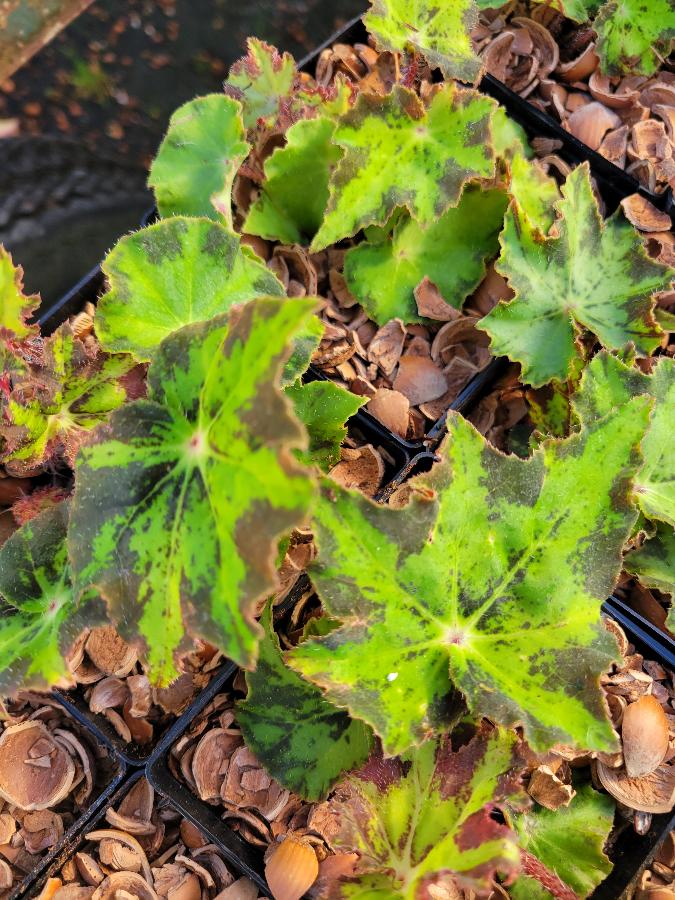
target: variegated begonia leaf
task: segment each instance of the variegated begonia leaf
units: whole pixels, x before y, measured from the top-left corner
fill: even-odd
[[[568,18],[578,22],[587,22],[588,18],[602,5],[602,0],[534,0],[538,3],[544,3],[552,8],[561,12]],[[498,0],[474,0],[479,9],[498,8],[502,5]]]
[[[531,224],[540,230],[543,234],[547,234],[555,219],[556,204],[560,201],[560,191],[554,178],[548,175],[536,160],[530,161],[520,154],[515,154],[509,165],[510,183],[510,193],[517,201],[521,211],[525,214]]]
[[[5,406],[5,420],[0,426],[0,435],[6,440],[0,458],[31,469],[51,461],[65,460],[72,465],[80,445],[86,434],[107,419],[113,411],[122,405],[127,396],[123,378],[138,364],[132,355],[126,354],[109,354],[99,350],[93,352],[76,336],[67,322],[43,342],[40,361],[29,364],[27,374],[15,380],[14,388]]]
[[[182,106],[172,115],[168,130],[150,170],[149,184],[154,190],[158,208],[163,217],[178,215],[203,216],[213,219],[223,217],[228,225],[232,226],[231,193],[234,176],[251,149],[245,139],[241,103],[222,94],[211,94],[190,101]]]
[[[232,66],[225,82],[225,92],[241,102],[243,109],[243,121],[246,129],[254,129],[259,122],[269,125],[273,123],[279,114],[280,103],[291,98],[297,74],[295,62],[292,56],[287,53],[280,54],[276,48],[256,38],[251,37],[247,38],[247,55],[236,61]]]
[[[440,68],[446,78],[471,82],[477,79],[482,66],[472,47],[470,32],[478,24],[478,11],[474,0],[457,0],[441,3],[436,0],[370,0],[371,8],[364,18],[364,24],[375,39],[378,49],[396,52],[410,51],[420,53],[424,56],[432,68]]]
[[[310,364],[312,355],[319,347],[324,331],[324,324],[317,316],[313,316],[307,322],[305,326],[296,333],[293,342],[293,347],[291,355],[284,367],[281,379],[281,387],[289,387],[305,374]]]
[[[454,751],[448,735],[427,742],[398,759],[373,759],[360,771],[348,777],[345,790],[325,805],[339,827],[332,844],[337,850],[358,852],[357,875],[337,886],[333,896],[346,898],[415,900],[436,896],[429,888],[452,875],[464,888],[487,889],[495,875],[512,876],[519,870],[519,852],[515,832],[491,814],[507,800],[516,806],[524,800],[518,777],[521,765],[515,733],[483,726],[470,742]]]
[[[87,593],[77,600],[72,589],[66,543],[68,504],[61,503],[44,511],[25,524],[7,540],[0,550],[0,695],[4,697],[19,689],[41,689],[73,681],[64,658],[83,629],[105,623],[105,605]]]
[[[173,217],[122,238],[104,261],[103,269],[108,279],[109,290],[99,301],[96,320],[97,333],[103,347],[111,351],[131,352],[141,362],[152,358],[162,340],[175,331],[191,323],[205,321],[228,310],[232,305],[258,296],[283,295],[284,291],[280,282],[248,246],[240,244],[240,238],[221,224],[204,219]]]
[[[247,746],[266,769],[280,784],[307,800],[316,801],[324,798],[343,772],[361,765],[368,757],[373,745],[373,733],[364,723],[350,719],[349,715],[328,702],[319,688],[306,681],[285,665],[277,636],[272,629],[269,604],[260,620],[265,633],[259,647],[259,655],[255,670],[246,674],[247,697],[238,705],[236,715]]]
[[[648,354],[658,346],[661,334],[653,315],[653,293],[668,287],[675,272],[649,258],[640,236],[619,211],[603,223],[591,187],[588,164],[584,163],[571,172],[565,183],[554,236],[545,238],[514,199],[506,215],[497,270],[507,278],[516,295],[513,300],[500,302],[478,325],[491,336],[491,351],[521,363],[524,382],[538,387],[552,380],[565,381],[577,371],[580,363],[580,350],[576,340],[580,329],[589,329],[606,348],[619,350],[632,342],[640,353]]]
[[[391,238],[372,243],[363,242],[348,251],[345,257],[344,274],[350,291],[359,301],[371,319],[382,325],[394,318],[399,318],[405,323],[421,321],[413,292],[426,276],[437,286],[446,302],[459,309],[466,298],[480,283],[486,272],[486,261],[497,254],[499,247],[498,238],[507,204],[506,194],[500,190],[481,190],[477,188],[465,190],[457,207],[449,210],[436,222],[424,229],[410,217],[402,218],[395,227]]]
[[[388,754],[401,753],[442,726],[453,684],[464,693],[470,711],[504,725],[522,724],[529,743],[539,752],[558,742],[600,750],[615,749],[616,740],[599,687],[599,677],[617,657],[616,641],[601,627],[600,604],[612,590],[620,572],[622,548],[638,515],[630,501],[631,479],[639,464],[637,449],[647,427],[649,399],[639,398],[566,440],[545,442],[527,459],[501,455],[462,417],[451,416],[440,464],[414,481],[413,501],[403,510],[378,507],[364,497],[328,483],[315,509],[314,530],[319,552],[310,573],[327,613],[342,620],[343,626],[321,640],[309,640],[292,650],[288,659],[295,668],[327,691],[328,699],[372,725]]]
[[[493,146],[495,154],[498,158],[511,159],[514,155],[519,154],[529,160],[533,155],[526,133],[521,126],[508,116],[504,108],[500,106],[494,112],[492,119],[492,128]]]
[[[297,383],[286,388],[286,393],[293,403],[296,415],[306,428],[309,438],[309,448],[300,455],[308,463],[315,463],[326,473],[340,461],[340,447],[347,434],[346,421],[352,416],[367,402],[367,398],[357,396],[329,381],[317,381],[306,384]]]
[[[624,568],[631,574],[635,575],[643,586],[650,588],[655,588],[664,593],[675,595],[675,531],[672,526],[662,523],[656,523],[655,533],[651,536],[637,549],[628,553],[624,561]]]
[[[671,0],[620,0],[609,0],[600,9],[592,25],[598,36],[597,49],[602,73],[611,76],[640,75],[651,75],[661,68],[663,60],[670,54],[675,33],[675,3]]]
[[[38,333],[37,326],[28,324],[28,320],[38,307],[40,300],[39,295],[24,295],[23,290],[23,270],[21,266],[14,266],[11,255],[0,244],[0,339],[9,340],[23,340]]]
[[[538,806],[524,812],[514,814],[514,826],[520,838],[524,874],[509,889],[509,895],[518,900],[544,900],[551,897],[588,897],[599,883],[605,879],[612,869],[612,864],[603,850],[614,824],[615,802],[609,795],[595,791],[589,784],[580,787],[571,803],[554,811]]]
[[[157,684],[167,684],[177,676],[174,655],[191,644],[185,632],[208,639],[240,665],[249,666],[255,661],[258,631],[253,619],[256,600],[274,589],[276,552],[280,536],[303,522],[315,490],[311,476],[292,459],[293,449],[304,449],[305,437],[278,385],[294,337],[312,314],[314,300],[258,298],[232,310],[230,316],[187,326],[164,341],[148,372],[149,399],[128,404],[112,416],[109,427],[78,456],[68,542],[78,588],[96,587],[108,602],[112,618],[125,638],[145,642],[148,674]]]
[[[330,172],[341,156],[340,149],[331,142],[336,123],[325,117],[299,120],[286,131],[287,145],[275,150],[264,164],[265,179],[260,188],[259,196],[250,209],[243,228],[244,232],[287,243],[308,244],[320,227],[328,199]]]
[[[331,178],[329,201],[323,223],[312,244],[312,250],[320,250],[372,224],[384,224],[397,207],[405,206],[417,222],[424,227],[431,225],[451,207],[456,206],[466,183],[472,179],[492,178],[495,164],[491,141],[491,117],[496,105],[490,98],[448,82],[433,97],[428,110],[412,91],[398,84],[385,96],[361,93],[354,107],[339,122],[333,140],[345,151]]]
[[[608,353],[602,352],[595,356],[585,370],[579,389],[573,398],[574,409],[580,420],[586,423],[605,415],[613,409],[622,407],[634,397],[647,394],[655,400],[650,426],[641,446],[644,461],[635,480],[635,496],[645,517],[667,523],[671,528],[675,527],[675,442],[673,438],[673,424],[675,420],[675,360],[662,356],[649,376],[638,369],[627,365]]]

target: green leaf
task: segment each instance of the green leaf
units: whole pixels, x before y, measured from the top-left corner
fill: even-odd
[[[579,788],[575,797],[569,806],[553,811],[538,806],[529,811],[514,815],[514,823],[520,839],[521,846],[525,852],[524,869],[538,871],[544,879],[547,872],[558,879],[581,898],[588,897],[612,870],[612,864],[604,852],[604,846],[613,828],[615,804],[612,798],[596,791],[588,784]],[[554,896],[533,878],[523,876],[509,888],[509,894],[517,900],[537,900]],[[532,857],[534,865],[528,865]]]
[[[529,144],[526,132],[520,125],[510,118],[502,107],[498,107],[494,112],[492,120],[492,131],[494,152],[498,158],[511,159],[514,155],[519,154],[528,160],[533,156],[533,152]]]
[[[653,293],[668,287],[675,272],[648,258],[640,236],[619,211],[603,223],[591,188],[588,164],[584,163],[570,173],[563,188],[563,198],[558,205],[561,218],[555,223],[556,235],[545,238],[514,200],[506,215],[505,227],[500,240],[502,250],[496,269],[507,277],[516,294],[514,300],[499,303],[478,325],[492,337],[491,351],[521,363],[524,382],[539,387],[552,380],[565,381],[578,369],[581,351],[576,341],[580,328],[589,329],[606,348],[621,350],[631,341],[640,353],[648,354],[658,346],[661,333],[653,317]]]
[[[649,376],[637,369],[628,366],[612,355],[602,352],[595,356],[586,369],[578,391],[573,398],[573,406],[580,420],[586,423],[605,415],[613,409],[625,406],[634,397],[645,394],[655,399],[650,427],[641,445],[644,461],[635,482],[636,497],[641,510],[648,519],[656,519],[675,527],[675,445],[672,439],[672,427],[675,420],[675,360],[662,356]]]
[[[24,295],[23,290],[23,270],[21,266],[14,266],[11,255],[0,244],[0,339],[23,340],[38,333],[37,326],[27,324],[28,320],[38,307],[40,300],[39,295]]]
[[[457,207],[449,210],[435,223],[424,229],[408,216],[398,222],[391,239],[372,244],[364,242],[346,253],[344,272],[350,292],[359,300],[371,319],[382,325],[396,317],[406,323],[422,321],[418,313],[413,291],[426,276],[437,286],[446,301],[459,309],[466,298],[480,283],[486,271],[486,261],[498,253],[498,238],[507,204],[505,192],[498,190],[467,189]]]
[[[331,141],[336,124],[326,117],[298,121],[287,130],[287,145],[277,149],[264,164],[265,180],[260,189],[260,196],[251,208],[243,227],[244,232],[287,243],[309,243],[321,225],[329,194],[329,179],[331,170],[341,156],[340,150]]]
[[[641,547],[627,555],[624,561],[624,567],[626,571],[636,576],[643,585],[648,588],[655,588],[664,593],[675,595],[675,532],[671,526],[659,523],[656,528],[656,534],[647,540]]]
[[[232,227],[231,192],[234,176],[250,150],[245,138],[241,106],[235,99],[219,94],[212,94],[190,101],[179,108],[171,117],[167,134],[150,169],[149,185],[154,189],[158,208],[163,217],[179,215],[201,216],[219,220],[221,214],[228,225]]]
[[[375,38],[378,49],[399,52],[406,50],[422,54],[433,68],[440,68],[447,79],[455,78],[472,83],[479,75],[481,64],[472,47],[470,33],[478,22],[477,8],[473,0],[456,0],[440,4],[435,0],[370,0],[371,8],[364,18],[365,27]]]
[[[247,746],[266,769],[280,784],[307,800],[316,801],[326,796],[342,773],[361,764],[367,759],[373,744],[372,733],[363,722],[352,721],[348,715],[325,700],[320,689],[304,680],[285,665],[276,635],[271,624],[269,603],[260,622],[266,634],[261,642],[256,669],[246,674],[247,696],[237,707],[237,719]]]
[[[530,161],[517,153],[510,162],[510,193],[517,201],[521,210],[532,225],[540,230],[543,235],[547,233],[555,220],[555,211],[556,205],[560,200],[560,192],[555,179],[547,175],[537,161]]]
[[[295,333],[305,326],[315,304],[308,300],[261,298],[238,307],[231,323],[223,316],[209,323],[191,324],[164,341],[148,373],[150,399],[128,404],[112,416],[109,428],[79,453],[68,544],[79,589],[94,585],[107,600],[113,619],[126,639],[146,642],[148,675],[159,684],[168,684],[177,674],[173,656],[190,644],[184,630],[209,640],[240,665],[250,666],[255,659],[258,630],[253,620],[255,602],[273,590],[275,583],[274,561],[280,536],[303,522],[315,489],[311,477],[292,460],[291,450],[304,449],[302,433],[277,385]]]
[[[530,417],[538,433],[537,438],[541,436],[546,437],[552,436],[561,438],[566,436],[569,432],[570,422],[570,405],[567,393],[554,387],[547,398],[542,398],[540,402],[533,395],[528,396],[529,410]]]
[[[609,0],[601,8],[592,25],[598,36],[597,50],[600,60],[602,73],[612,76],[622,76],[632,74],[651,75],[661,68],[663,59],[669,55],[675,35],[675,3],[671,0],[649,0],[648,4],[640,0]]]
[[[138,360],[149,361],[163,339],[187,324],[204,321],[226,311],[234,304],[267,295],[283,295],[283,286],[249,247],[240,244],[239,237],[220,224],[203,219],[175,217],[123,237],[102,264],[109,283],[109,290],[99,301],[97,312],[97,333],[103,347],[109,350],[132,352]]]
[[[315,463],[326,473],[340,461],[340,447],[347,434],[346,421],[352,416],[367,402],[367,398],[357,396],[331,382],[316,381],[306,384],[297,383],[285,389],[293,404],[296,415],[304,425],[309,435],[309,449],[301,454],[301,458],[308,464]]]
[[[247,54],[232,65],[225,86],[226,92],[240,100],[243,107],[243,121],[246,129],[253,129],[260,121],[265,124],[272,124],[278,116],[281,101],[291,96],[297,74],[294,59],[287,53],[281,54],[272,46],[251,36],[247,41]]]
[[[600,750],[614,748],[617,744],[597,681],[618,654],[615,641],[601,625],[599,608],[619,577],[622,548],[637,517],[630,501],[630,481],[638,464],[636,449],[646,429],[649,407],[647,398],[639,398],[567,440],[544,442],[529,459],[502,456],[459,416],[451,416],[442,462],[417,480],[414,501],[402,511],[379,507],[360,495],[327,485],[315,511],[314,531],[320,552],[310,574],[327,613],[342,620],[342,627],[325,638],[304,642],[290,653],[292,666],[326,690],[328,699],[372,725],[388,754],[396,754],[423,740],[442,725],[453,684],[464,693],[471,712],[504,725],[522,724],[529,742],[537,752],[559,742]]]
[[[61,503],[42,512],[12,535],[0,549],[0,691],[3,698],[20,689],[44,689],[59,683],[73,682],[64,657],[83,629],[105,623],[105,607],[86,594],[77,602],[72,590],[66,544],[68,505]]]
[[[281,387],[288,387],[294,384],[307,370],[310,364],[312,355],[319,347],[324,331],[324,324],[317,316],[313,316],[308,321],[305,326],[296,333],[293,342],[293,349],[290,357],[284,367],[281,380]]]
[[[384,224],[398,206],[405,206],[420,225],[428,226],[459,202],[465,183],[474,178],[492,178],[495,166],[491,142],[491,117],[495,107],[494,101],[472,90],[463,89],[449,82],[434,95],[428,110],[413,92],[397,84],[387,96],[360,94],[354,107],[339,122],[333,141],[346,151],[332,174],[329,200],[324,221],[312,244],[312,250],[320,250],[372,224]]]
[[[1,460],[21,463],[30,469],[52,460],[59,461],[62,457],[72,465],[80,444],[86,433],[107,420],[112,411],[121,406],[127,396],[122,380],[138,363],[128,354],[109,354],[99,351],[94,357],[81,341],[75,337],[71,327],[65,323],[51,336],[45,339],[40,361],[29,365],[29,374],[18,380],[5,408],[5,422],[0,427],[0,433],[6,441]]]
[[[363,771],[346,779],[347,790],[326,805],[340,828],[333,842],[336,849],[359,851],[358,878],[344,882],[337,896],[362,900],[398,898],[408,900],[435,896],[425,890],[440,876],[454,875],[462,886],[479,890],[488,888],[496,873],[509,877],[519,870],[519,853],[514,832],[490,815],[506,798],[516,805],[523,800],[517,776],[519,764],[516,734],[483,728],[471,741],[455,751],[448,736],[428,742],[398,760],[372,760]]]

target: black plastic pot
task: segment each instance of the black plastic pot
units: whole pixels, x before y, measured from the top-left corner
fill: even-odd
[[[9,895],[7,900],[17,900],[27,895],[31,896],[40,892],[45,877],[76,837],[97,815],[124,781],[127,771],[124,761],[115,753],[114,749],[104,743],[103,747],[108,751],[110,762],[109,783],[94,800],[91,805],[80,817],[76,819],[57,844],[21,882],[15,886]],[[89,720],[81,715],[75,710],[67,710],[85,732],[86,731],[97,741],[97,734],[92,730]]]

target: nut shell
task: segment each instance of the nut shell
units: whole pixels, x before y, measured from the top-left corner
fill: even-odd
[[[626,773],[631,778],[639,778],[650,774],[655,771],[665,758],[669,744],[669,730],[668,721],[661,705],[653,695],[644,695],[635,702],[628,705],[624,712],[621,729]]]
[[[315,852],[311,846],[288,835],[277,847],[273,848],[265,866],[265,876],[274,900],[300,900],[315,881],[318,875],[319,867]]]

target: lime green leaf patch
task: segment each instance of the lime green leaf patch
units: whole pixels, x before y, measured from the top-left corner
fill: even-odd
[[[505,192],[497,190],[470,189],[465,191],[457,207],[449,210],[435,223],[424,229],[408,216],[397,223],[391,238],[372,243],[362,243],[346,253],[344,273],[349,289],[362,305],[371,319],[382,325],[396,317],[407,323],[420,321],[413,291],[426,276],[438,287],[445,300],[459,309],[468,295],[478,286],[486,271],[486,261],[498,253],[498,239],[507,203]]]
[[[226,93],[242,102],[243,110],[243,119],[246,129],[252,129],[260,122],[271,125],[277,117],[281,101],[291,97],[297,73],[294,60],[288,53],[280,54],[276,48],[256,38],[247,38],[247,54],[232,65],[225,86]]]
[[[80,453],[68,540],[78,588],[94,585],[108,602],[113,619],[126,639],[145,641],[150,678],[162,685],[177,677],[174,656],[188,645],[185,628],[219,646],[228,657],[247,667],[255,660],[258,631],[252,620],[255,600],[274,589],[274,564],[279,537],[304,521],[314,490],[312,479],[292,460],[292,449],[304,449],[302,431],[277,385],[295,333],[305,326],[314,306],[312,301],[262,298],[236,308],[229,323],[225,317],[185,327],[163,343],[147,374],[151,399],[134,402],[114,413],[108,430]]]
[[[38,333],[37,326],[27,324],[28,320],[38,307],[40,300],[38,295],[24,295],[23,290],[23,270],[21,266],[14,266],[11,255],[0,244],[0,339],[23,340]]]
[[[212,94],[187,102],[172,115],[168,130],[150,170],[149,184],[154,190],[160,214],[164,217],[177,215],[200,216],[219,219],[221,214],[231,227],[231,192],[234,176],[251,148],[246,142],[240,104],[234,99],[218,94]],[[212,201],[216,197],[217,209]]]
[[[347,778],[347,799],[330,800],[327,805],[340,827],[333,844],[342,851],[359,851],[358,877],[344,882],[336,896],[366,900],[393,898],[414,900],[434,894],[424,889],[442,875],[453,874],[462,886],[476,889],[487,888],[497,872],[508,877],[518,872],[519,853],[514,832],[490,815],[505,799],[517,806],[523,799],[517,777],[519,764],[517,739],[514,733],[484,728],[467,744],[455,751],[448,736],[428,742],[398,760],[372,760],[361,772]]]
[[[240,244],[239,237],[220,224],[203,219],[174,217],[122,238],[104,261],[103,268],[109,283],[109,290],[99,301],[96,320],[98,337],[107,350],[132,352],[138,360],[149,361],[162,340],[173,332],[191,323],[205,321],[228,310],[232,305],[258,296],[283,295],[283,286],[249,247]]]
[[[74,334],[70,325],[64,324],[51,336],[44,340],[40,362],[31,364],[27,375],[17,381],[5,409],[5,422],[0,427],[0,433],[5,439],[4,451],[0,458],[33,468],[51,460],[59,461],[63,458],[72,465],[79,446],[86,433],[108,419],[109,415],[125,401],[127,395],[122,380],[137,363],[129,354],[108,354],[100,351],[94,356]]]
[[[374,36],[379,49],[400,52],[407,50],[420,53],[426,58],[432,68],[439,68],[448,79],[455,78],[472,83],[477,77],[481,69],[480,61],[472,49],[470,33],[478,22],[478,13],[474,0],[457,0],[441,3],[436,0],[371,0],[371,8],[364,18],[364,22],[369,32]]]
[[[302,453],[302,458],[309,463],[315,463],[326,473],[340,461],[340,447],[347,434],[346,421],[352,416],[367,402],[367,398],[357,396],[331,382],[316,381],[304,385],[299,383],[286,389],[286,393],[293,402],[295,413],[307,430],[309,438],[309,449]]]
[[[497,266],[498,271],[507,277],[517,296],[509,302],[501,301],[478,325],[492,337],[491,349],[494,354],[503,354],[522,364],[524,381],[539,387],[552,380],[565,381],[577,370],[580,360],[576,337],[581,328],[589,329],[608,349],[621,349],[632,342],[640,353],[648,354],[658,346],[661,334],[653,315],[653,293],[668,288],[674,271],[649,259],[638,232],[617,212],[603,224],[591,188],[588,165],[584,164],[571,172],[563,188],[563,198],[558,205],[561,217],[555,224],[557,235],[545,238],[514,200],[507,214],[501,240],[502,251]]]
[[[603,74],[621,76],[631,74],[652,75],[661,67],[663,59],[669,56],[672,41],[675,37],[675,5],[672,0],[609,0],[601,8],[592,25],[598,36],[598,50]]]
[[[654,588],[671,595],[675,594],[675,532],[670,525],[657,523],[655,534],[648,539],[642,546],[627,555],[624,562],[624,568],[639,579],[640,583],[649,588]]]
[[[557,878],[580,898],[588,897],[594,889],[611,872],[612,864],[604,852],[604,846],[613,827],[615,804],[612,798],[587,785],[580,788],[569,806],[553,811],[538,806],[529,811],[514,815],[514,822],[524,854],[524,867],[526,871],[537,872],[544,881],[551,876],[553,881]],[[517,900],[543,900],[552,896],[537,879],[523,876],[509,888],[509,894]]]
[[[340,158],[340,149],[330,142],[336,125],[329,118],[320,117],[297,122],[287,130],[287,145],[276,150],[265,162],[265,180],[260,189],[260,196],[251,208],[243,228],[245,232],[286,243],[309,243],[321,225],[329,194],[329,179],[332,168]]]
[[[105,609],[103,604],[86,595],[76,602],[71,584],[66,544],[67,504],[62,503],[41,513],[12,535],[0,550],[0,693],[4,698],[19,689],[44,689],[59,683],[71,682],[72,678],[65,661],[65,655],[84,628],[105,623]]]
[[[323,799],[343,772],[362,764],[368,758],[373,742],[372,733],[363,722],[352,721],[345,712],[337,709],[325,700],[320,689],[304,680],[284,664],[277,636],[272,629],[269,605],[260,621],[266,633],[260,644],[260,652],[255,671],[247,673],[247,698],[237,706],[237,719],[248,747],[277,781],[305,799],[315,801]]]
[[[345,151],[331,178],[330,196],[324,221],[311,247],[316,251],[351,235],[369,225],[384,224],[398,206],[406,206],[414,219],[423,227],[430,225],[458,202],[466,182],[473,178],[492,178],[495,168],[490,122],[496,104],[491,99],[448,82],[435,94],[427,111],[413,92],[397,84],[385,97],[361,93],[354,107],[339,122],[333,141]]]
[[[636,498],[642,511],[647,518],[661,521],[675,528],[675,444],[672,438],[673,423],[675,419],[675,360],[665,357],[660,359],[649,376],[625,364],[612,355],[602,352],[595,356],[585,371],[579,390],[573,398],[574,409],[582,422],[588,422],[628,403],[632,397],[646,394],[655,399],[650,427],[641,445],[644,462],[635,481]]]
[[[560,193],[555,179],[548,175],[537,161],[529,161],[521,153],[515,155],[510,163],[510,193],[516,199],[521,210],[527,217],[530,223],[537,228],[544,234],[548,232],[555,219],[555,205],[560,201]]]
[[[290,662],[299,672],[325,689],[330,700],[370,724],[381,737],[386,753],[400,753],[442,726],[453,684],[464,693],[471,712],[507,726],[521,722],[532,747],[542,751],[557,742],[602,750],[617,746],[598,684],[600,676],[617,656],[617,645],[600,624],[599,604],[612,590],[621,568],[621,550],[637,517],[630,501],[630,480],[639,464],[637,448],[647,426],[649,401],[639,397],[600,422],[563,441],[546,441],[526,460],[501,455],[458,415],[451,418],[441,464],[416,482],[422,496],[402,511],[378,507],[361,496],[328,486],[315,510],[315,533],[320,553],[310,573],[328,614],[340,619],[344,625],[321,640],[309,640],[291,651]]]

